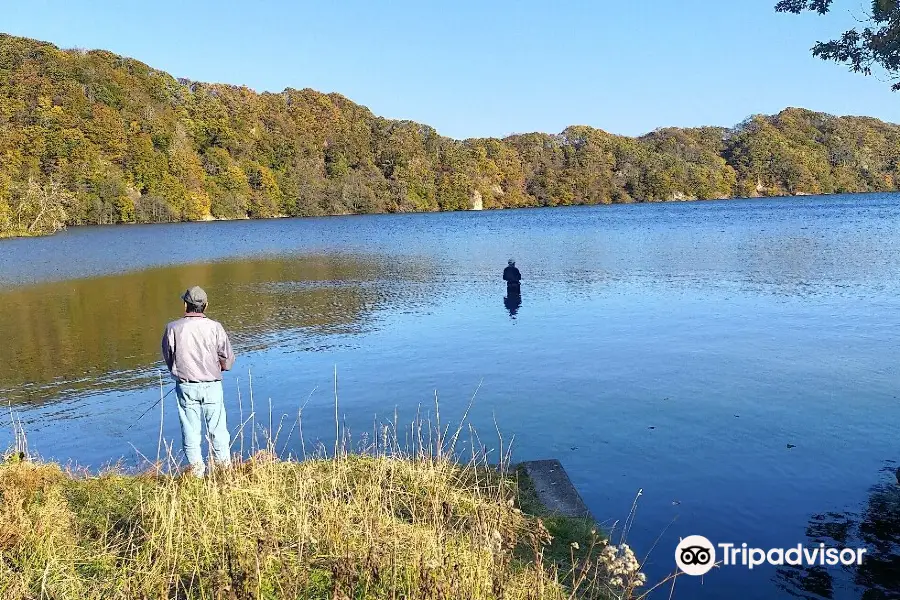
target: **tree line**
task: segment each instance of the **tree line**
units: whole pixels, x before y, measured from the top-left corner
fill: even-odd
[[[559,134],[530,133],[505,137],[454,140],[421,123],[383,119],[341,95],[291,89],[278,93],[257,93],[245,87],[202,83],[176,78],[137,61],[104,51],[61,50],[52,44],[0,34],[0,235],[47,234],[67,225],[164,222],[205,219],[456,210],[682,200],[811,193],[894,191],[900,174],[900,126],[867,117],[838,117],[791,107],[773,116],[755,115],[734,127],[664,128],[637,138],[615,135],[587,126],[571,126]]]

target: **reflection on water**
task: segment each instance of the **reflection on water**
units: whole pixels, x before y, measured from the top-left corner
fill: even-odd
[[[521,294],[513,293],[508,293],[506,297],[504,297],[504,305],[512,319],[515,319],[522,302]]]
[[[147,383],[148,368],[158,363],[160,338],[165,323],[178,316],[182,308],[180,293],[191,285],[201,284],[211,296],[209,315],[224,323],[240,352],[286,343],[299,333],[327,335],[362,333],[375,310],[386,304],[398,288],[398,272],[386,277],[380,262],[355,258],[314,256],[282,258],[259,258],[165,267],[125,274],[40,284],[0,292],[0,339],[4,340],[4,355],[15,359],[0,361],[0,396],[16,402],[49,400],[71,391],[126,389]],[[406,276],[420,278],[422,271],[409,264]]]
[[[885,480],[870,489],[865,507],[859,512],[830,512],[812,515],[806,529],[809,547],[823,543],[828,547],[867,548],[861,565],[837,567],[808,567],[792,566],[779,568],[776,578],[777,586],[792,595],[813,600],[853,596],[868,600],[900,600],[900,484],[894,474],[895,468],[892,460],[883,470]]]

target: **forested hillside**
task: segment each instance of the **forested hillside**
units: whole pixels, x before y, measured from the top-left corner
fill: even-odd
[[[260,94],[243,87],[178,80],[135,60],[100,51],[61,50],[50,44],[0,34],[0,235],[46,234],[66,225],[383,212],[458,210],[480,205],[486,208],[649,201],[742,196],[896,190],[900,171],[900,126],[870,118],[833,116],[792,108],[773,116],[754,116],[733,128],[661,129],[639,138],[619,136],[585,126],[571,126],[558,135],[536,133],[461,141],[443,137],[428,125],[383,119],[338,94],[322,94],[309,89]]]

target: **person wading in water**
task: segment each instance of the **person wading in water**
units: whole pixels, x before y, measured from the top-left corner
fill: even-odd
[[[514,260],[510,259],[508,262],[508,266],[503,270],[503,280],[507,282],[507,296],[520,296],[520,289],[521,275],[520,271],[516,268]]]
[[[182,296],[186,312],[183,317],[167,325],[162,340],[162,354],[168,368],[176,382],[176,394],[183,441],[183,448],[193,474],[199,478],[205,475],[205,466],[202,454],[202,423],[206,423],[207,432],[212,442],[216,464],[227,467],[231,464],[229,431],[227,427],[222,382],[222,372],[232,368],[235,358],[229,338],[221,324],[206,317],[205,312],[208,306],[208,296],[202,288],[196,286],[187,290]]]

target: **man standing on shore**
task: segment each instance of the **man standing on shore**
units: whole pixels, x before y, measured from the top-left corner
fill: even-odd
[[[228,336],[220,323],[206,317],[205,312],[208,306],[208,296],[202,288],[194,286],[182,294],[186,313],[183,317],[167,325],[162,341],[162,355],[176,383],[176,393],[185,454],[195,476],[201,477],[206,473],[202,453],[202,425],[205,420],[208,434],[212,442],[216,463],[222,466],[230,466],[230,435],[227,427],[222,382],[222,372],[232,369],[235,357]]]

